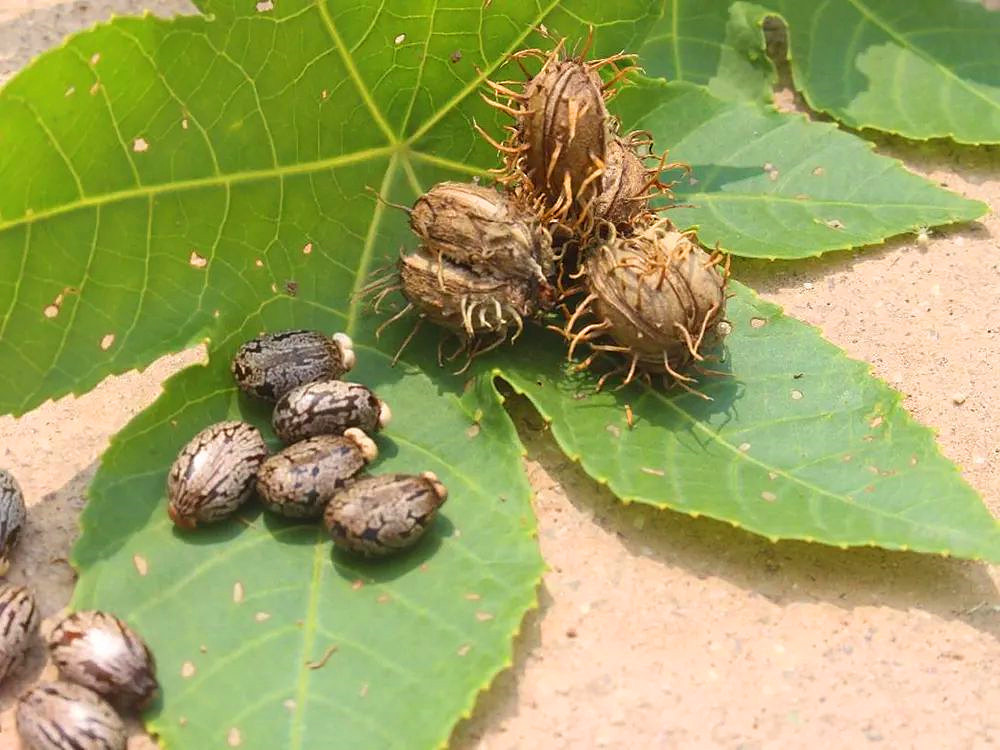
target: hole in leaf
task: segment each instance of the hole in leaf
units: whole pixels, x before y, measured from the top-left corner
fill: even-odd
[[[148,150],[149,146],[148,142],[144,138],[138,137],[134,139],[133,147],[133,151],[137,153],[142,153]]]
[[[103,351],[107,351],[114,344],[115,338],[115,334],[111,333],[106,333],[102,338],[100,342],[100,347]]]
[[[259,12],[267,12],[273,10],[274,4],[272,0],[262,0],[256,3],[256,10]]]
[[[775,493],[768,491],[763,491],[761,494],[762,499],[768,502],[773,502],[777,500],[777,497]]]
[[[397,47],[404,42],[407,36],[403,33],[399,33],[394,39],[394,43]]]
[[[201,269],[206,267],[209,261],[203,256],[193,250],[190,252],[189,262],[192,267]]]
[[[762,318],[755,317],[750,320],[751,327],[759,329],[766,325],[766,320]]]
[[[803,394],[800,390],[794,389],[791,392],[791,398],[794,400],[800,400],[803,398]]]
[[[302,250],[303,254],[308,255],[312,253],[313,248],[313,244],[310,242],[305,244]]]

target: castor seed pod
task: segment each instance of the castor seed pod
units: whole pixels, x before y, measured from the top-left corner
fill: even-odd
[[[152,654],[142,638],[123,621],[110,613],[90,610],[72,613],[57,623],[48,637],[48,646],[52,660],[58,669],[62,679],[90,688],[112,703],[126,710],[136,709],[141,710],[150,702],[158,687],[155,675],[155,662]]]
[[[489,333],[505,336],[508,329],[513,327],[519,330],[523,327],[523,319],[534,315],[538,307],[538,285],[534,280],[508,277],[487,273],[476,273],[465,267],[433,256],[421,248],[415,252],[402,257],[398,266],[403,294],[420,315],[439,325],[469,336]]]
[[[352,341],[346,334],[338,333],[330,337],[318,331],[304,330],[289,330],[264,334],[242,345],[232,360],[231,370],[239,387],[248,394],[274,402],[291,389],[303,384],[317,380],[338,378],[353,368],[356,360]]]
[[[26,509],[22,491],[14,476],[5,470],[0,469],[0,575],[6,574],[10,565],[10,555],[17,542],[26,519]]]
[[[111,706],[96,693],[83,686],[63,681],[57,681],[33,687],[20,697],[16,711],[17,729],[26,750],[126,750],[126,731],[122,720]]]
[[[432,522],[438,510],[447,498],[447,490],[432,472],[419,475],[393,474],[361,478],[349,487],[335,494],[324,512],[324,522],[335,544],[341,547],[370,556],[382,556],[392,554],[415,544]]]
[[[631,238],[619,238],[600,247],[589,255],[584,266],[589,294],[573,318],[590,309],[598,320],[572,336],[571,354],[577,343],[607,337],[613,340],[612,349],[625,349],[629,369],[628,382],[637,367],[667,373],[683,383],[692,381],[677,371],[695,359],[702,359],[701,349],[716,339],[716,328],[724,315],[726,278],[716,267],[717,258],[710,256],[697,246],[691,233],[676,232],[665,219]]]
[[[593,67],[578,59],[560,59],[554,55],[549,57],[542,69],[526,84],[524,92],[525,102],[518,124],[524,146],[523,169],[535,192],[546,196],[555,216],[565,216],[573,213],[573,207],[585,207],[600,191],[600,165],[604,158],[608,137],[608,112],[605,105],[602,80]]]
[[[277,403],[273,412],[272,425],[277,435],[284,443],[289,444],[314,436],[323,434],[342,435],[347,428],[356,427],[367,433],[373,433],[385,426],[392,419],[389,406],[364,385],[337,380],[325,380],[306,384],[286,393]]]
[[[248,498],[252,490],[254,476],[269,453],[258,428],[241,421],[226,421],[211,426],[201,431],[183,448],[171,468],[167,479],[168,513],[177,526],[187,529],[194,528],[198,522],[213,522],[229,516]]]
[[[619,137],[613,137],[608,144],[605,160],[605,167],[601,182],[601,191],[595,200],[593,211],[595,216],[617,226],[629,225],[647,208],[649,199],[646,193],[649,183],[649,173],[642,160],[628,144]]]
[[[17,670],[23,662],[24,655],[38,631],[40,616],[33,595],[25,586],[0,585],[0,684],[10,674]]]
[[[539,279],[543,283],[554,273],[551,240],[534,213],[507,194],[502,193],[493,188],[470,183],[441,182],[417,199],[410,214],[410,225],[428,253],[442,255],[459,264],[504,276]]]
[[[379,455],[375,443],[358,428],[348,428],[343,436],[321,435],[298,442],[273,455],[263,463],[257,475],[256,486],[259,497],[267,509],[280,515],[293,518],[317,518],[322,515],[323,508],[335,493],[351,482],[358,473]]]

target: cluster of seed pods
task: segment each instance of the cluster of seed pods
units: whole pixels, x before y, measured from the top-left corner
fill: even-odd
[[[607,105],[635,69],[634,55],[624,53],[588,60],[589,38],[580,54],[567,54],[565,39],[548,52],[523,50],[511,56],[526,74],[526,81],[488,81],[487,103],[514,119],[502,140],[475,126],[502,156],[503,167],[495,171],[497,187],[451,182],[437,183],[409,209],[411,227],[421,242],[418,250],[403,254],[393,270],[369,284],[377,308],[390,293],[401,290],[407,304],[378,330],[415,311],[419,322],[401,346],[405,347],[425,319],[458,335],[467,366],[473,357],[519,335],[525,320],[540,319],[566,338],[571,360],[583,344],[592,350],[579,366],[590,366],[600,355],[613,364],[597,384],[599,388],[612,373],[622,373],[624,383],[657,374],[689,390],[696,380],[683,371],[704,361],[704,351],[717,341],[724,313],[727,270],[720,267],[721,254],[702,251],[693,232],[681,233],[650,206],[655,197],[673,197],[662,176],[667,169],[689,169],[655,153],[651,134],[644,131],[625,133]]]
[[[168,513],[176,526],[187,530],[231,516],[255,493],[267,511],[293,519],[323,519],[336,546],[367,555],[388,555],[415,544],[431,523],[448,493],[433,474],[366,477],[362,473],[379,455],[371,436],[391,421],[390,408],[366,386],[341,379],[356,363],[352,340],[341,332],[330,337],[318,331],[291,330],[264,334],[244,344],[235,355],[231,368],[238,387],[250,396],[273,403],[272,428],[285,447],[272,455],[259,429],[244,421],[224,421],[203,429],[181,450],[167,477]]]

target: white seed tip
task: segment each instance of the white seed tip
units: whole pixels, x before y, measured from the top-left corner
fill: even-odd
[[[346,372],[352,370],[356,363],[356,356],[354,352],[352,339],[346,333],[335,333],[332,338],[340,351],[342,362]]]
[[[385,401],[380,401],[379,421],[378,422],[380,428],[384,428],[391,422],[392,416],[391,409]]]
[[[447,488],[440,482],[437,476],[434,472],[428,471],[422,473],[420,476],[431,483],[435,492],[439,498],[441,503],[445,502],[448,496]]]
[[[366,462],[370,463],[378,457],[378,448],[372,439],[359,428],[353,427],[347,429],[344,433],[344,437],[355,443],[361,452]]]

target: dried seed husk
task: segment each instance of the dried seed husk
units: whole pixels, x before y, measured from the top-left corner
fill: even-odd
[[[114,709],[95,692],[83,686],[63,681],[57,681],[33,687],[22,695],[17,704],[16,717],[18,732],[26,750],[126,750],[126,732],[124,724]]]
[[[0,685],[8,675],[13,673],[22,665],[25,653],[38,633],[40,615],[33,595],[25,586],[0,585]]]
[[[16,479],[7,471],[0,468],[0,575],[5,575],[10,565],[10,556],[18,541],[26,519],[26,508],[22,491]]]
[[[393,554],[415,544],[432,522],[438,510],[447,498],[447,490],[432,472],[427,472],[421,475],[394,474],[361,478],[349,487],[335,494],[324,512],[324,522],[335,544],[349,550],[372,556],[383,556]]]
[[[522,329],[524,319],[534,315],[539,305],[539,287],[535,280],[484,273],[477,273],[463,266],[433,256],[421,248],[402,257],[398,266],[403,294],[420,315],[441,326],[468,337],[484,334],[496,335],[503,340],[511,328]]]
[[[319,435],[294,444],[270,457],[261,467],[257,475],[256,486],[259,497],[267,509],[280,515],[293,518],[317,518],[323,513],[323,509],[336,492],[351,483],[359,472],[378,455],[377,446],[360,430],[350,427],[343,436]]]
[[[267,447],[258,429],[248,423],[237,421],[226,421],[211,426],[201,431],[183,448],[171,468],[167,479],[168,513],[177,526],[188,529],[194,528],[198,522],[214,522],[231,515],[247,500],[252,490],[254,476],[268,454]]]
[[[524,110],[519,119],[520,138],[524,145],[523,170],[534,192],[544,194],[555,215],[569,216],[582,209],[595,199],[600,189],[600,171],[607,144],[609,115],[605,104],[602,79],[591,66],[579,59],[559,59],[555,53],[525,86]]]
[[[293,388],[316,380],[339,378],[353,368],[356,360],[351,338],[341,332],[330,336],[317,331],[296,329],[264,334],[243,344],[232,360],[231,370],[239,387],[250,395],[273,402]]]
[[[609,141],[606,154],[605,167],[601,183],[601,191],[594,203],[594,213],[595,217],[627,230],[648,208],[650,197],[647,193],[650,183],[650,172],[632,146],[620,137],[614,137]]]
[[[272,425],[276,433],[286,445],[321,434],[342,435],[348,428],[355,427],[367,433],[377,432],[391,420],[390,408],[364,385],[337,380],[326,380],[306,384],[286,393],[277,403],[273,412]]]
[[[147,706],[158,689],[154,657],[143,639],[123,621],[110,613],[94,610],[74,612],[65,617],[55,625],[48,638],[49,653],[62,679],[90,688],[113,704],[125,710],[141,710]]]
[[[444,255],[448,260],[474,269],[509,277],[534,278],[543,283],[554,273],[551,240],[533,211],[519,203],[513,195],[502,193],[493,188],[470,183],[443,182],[437,184],[417,200],[410,214],[410,224],[427,253]]]
[[[695,359],[702,359],[701,350],[717,341],[717,326],[724,316],[726,276],[717,269],[717,259],[698,248],[692,233],[679,233],[665,220],[630,238],[616,238],[590,253],[584,264],[588,296],[570,322],[585,313],[591,313],[598,320],[575,333],[567,332],[573,340],[571,351],[581,341],[599,342],[606,337],[612,341],[611,350],[623,349],[629,371],[627,383],[636,368],[668,374],[678,379],[679,370]],[[601,350],[602,343],[591,343],[592,348]]]

